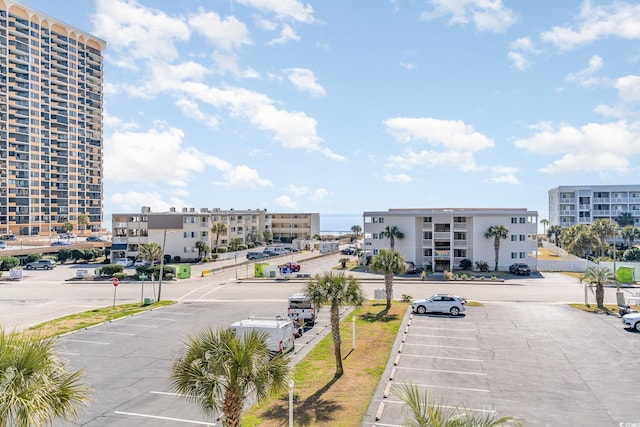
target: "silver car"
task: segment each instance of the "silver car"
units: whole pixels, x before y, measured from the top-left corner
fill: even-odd
[[[461,297],[455,295],[445,294],[437,294],[428,298],[414,301],[411,305],[412,312],[420,314],[431,313],[449,313],[455,317],[466,310],[465,304],[465,300]]]

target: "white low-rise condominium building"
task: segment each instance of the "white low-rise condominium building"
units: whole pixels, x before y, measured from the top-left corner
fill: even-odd
[[[404,235],[402,239],[394,238],[394,249],[400,252],[406,260],[413,262],[420,267],[430,267],[435,271],[452,271],[460,268],[460,261],[467,258],[475,265],[475,261],[486,261],[492,271],[495,264],[494,238],[485,237],[488,229],[493,226],[504,226],[508,231],[507,239],[500,240],[498,261],[500,270],[507,270],[510,265],[517,262],[528,263],[533,269],[537,269],[537,242],[538,212],[518,208],[508,209],[435,208],[433,209],[391,209],[387,211],[371,212],[364,212],[364,251],[376,256],[380,249],[390,249],[390,240],[384,234],[388,226],[391,230],[394,226]]]
[[[558,225],[564,228],[579,224],[591,224],[596,219],[601,218],[613,220],[625,212],[632,215],[636,226],[640,226],[640,185],[586,185],[584,186],[559,186],[548,191],[549,201],[549,226]]]

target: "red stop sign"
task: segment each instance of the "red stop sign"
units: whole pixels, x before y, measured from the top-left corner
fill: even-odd
[[[119,283],[119,279],[114,277],[113,280],[113,284],[116,288],[117,287]]]

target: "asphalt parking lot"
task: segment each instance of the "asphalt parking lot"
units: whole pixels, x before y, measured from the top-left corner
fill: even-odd
[[[480,307],[469,307],[465,316],[431,315],[407,315],[387,367],[362,424],[366,426],[401,426],[404,419],[403,406],[393,391],[395,386],[404,383],[413,383],[436,399],[445,407],[465,407],[480,414],[493,413],[499,417],[514,416],[531,426],[616,426],[631,423],[640,423],[640,412],[636,392],[640,379],[637,358],[640,348],[640,334],[624,330],[618,317],[585,313],[562,304],[516,303],[487,303]]]

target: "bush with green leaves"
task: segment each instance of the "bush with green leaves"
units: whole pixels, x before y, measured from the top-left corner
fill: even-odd
[[[1,257],[0,258],[0,271],[8,271],[17,266],[20,264],[20,260],[18,258],[9,256],[3,256]]]
[[[117,280],[122,280],[126,278],[127,276],[127,274],[123,272],[113,273],[112,277],[119,279]]]
[[[481,272],[488,272],[489,266],[488,262],[480,260],[479,260],[475,262],[475,264],[476,268]]]
[[[24,264],[35,261],[42,259],[43,255],[40,253],[34,253],[27,255],[24,259]]]
[[[640,259],[640,249],[636,247],[632,247],[624,251],[623,256],[623,260],[626,261],[639,261]]]
[[[462,259],[459,264],[461,269],[464,270],[469,270],[471,269],[473,264],[472,261],[466,258],[464,259]]]
[[[178,255],[177,255],[173,257],[173,262],[175,263],[179,263],[181,261],[181,257]]]
[[[122,273],[124,270],[124,266],[117,264],[108,264],[106,265],[105,265],[99,269],[100,275],[109,277],[113,276],[117,273]]]
[[[72,253],[70,249],[64,248],[58,251],[56,255],[57,257],[57,261],[61,263],[63,263],[68,260],[72,258]]]
[[[227,251],[227,247],[219,247],[216,249],[216,253],[226,253]]]

